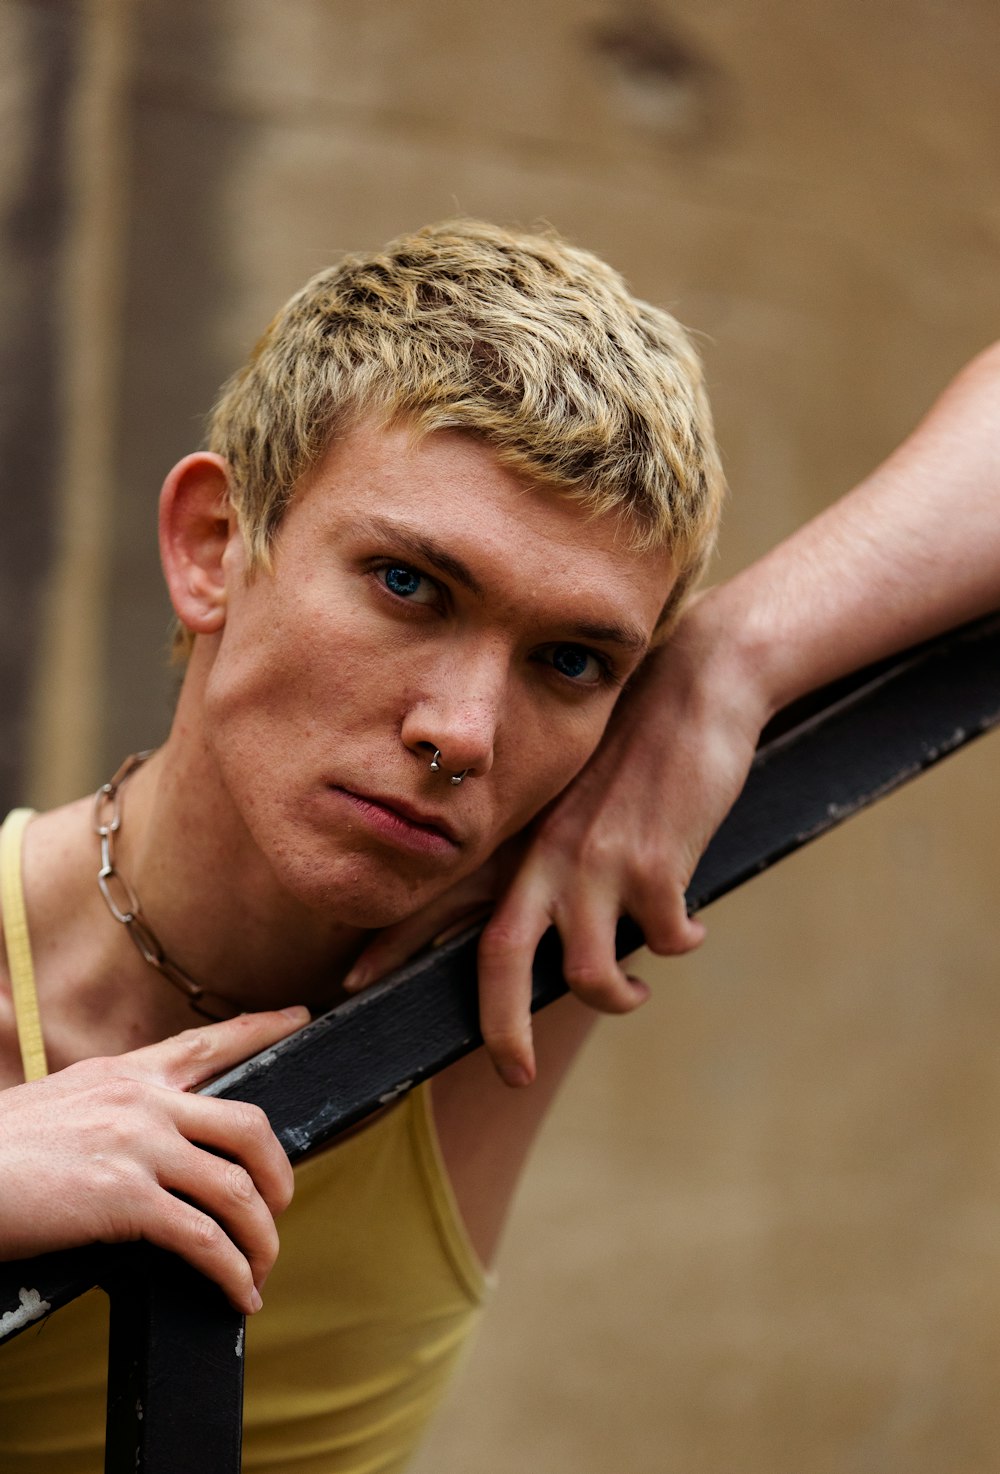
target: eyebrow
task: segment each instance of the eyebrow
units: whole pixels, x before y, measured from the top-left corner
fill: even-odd
[[[362,534],[393,541],[400,549],[449,577],[478,597],[486,598],[486,588],[464,561],[440,545],[436,540],[389,519],[372,514],[356,517],[354,525]],[[569,628],[569,635],[575,640],[615,645],[630,653],[642,655],[649,649],[650,641],[642,630],[635,626],[617,621],[606,622],[576,621]]]
[[[583,622],[574,624],[572,628],[573,634],[583,640],[606,644],[614,644],[626,651],[637,654],[645,654],[650,645],[650,641],[643,632],[636,627],[616,622],[610,624]]]
[[[485,587],[475,576],[465,562],[444,548],[434,540],[393,521],[376,516],[360,516],[355,520],[354,526],[364,534],[394,541],[398,547],[450,577],[478,597],[484,597],[486,593]]]

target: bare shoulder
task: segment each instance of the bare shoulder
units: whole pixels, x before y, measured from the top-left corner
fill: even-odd
[[[21,873],[29,934],[37,971],[40,956],[44,953],[53,934],[67,927],[80,909],[80,896],[84,889],[82,882],[89,874],[86,864],[93,842],[90,830],[90,799],[83,799],[34,816],[25,828],[22,853]]]
[[[73,889],[68,879],[74,864],[74,846],[79,843],[77,836],[86,832],[86,816],[89,800],[82,800],[30,818],[23,835],[20,875],[31,953],[37,976],[39,955],[45,951],[46,941],[56,918],[65,914]],[[21,1083],[23,1076],[8,953],[7,919],[3,913],[3,898],[0,894],[0,1089]]]
[[[534,1023],[537,1076],[531,1087],[512,1089],[501,1081],[483,1048],[452,1066],[434,1079],[432,1090],[435,1122],[446,1166],[467,1231],[481,1260],[488,1265],[493,1259],[512,1198],[536,1136],[561,1085],[599,1015],[569,995],[536,1016]]]

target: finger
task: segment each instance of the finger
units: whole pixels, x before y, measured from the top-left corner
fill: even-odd
[[[479,923],[484,921],[491,915],[494,908],[493,903],[489,902],[477,906],[471,907],[463,914],[454,918],[444,929],[438,932],[432,940],[432,945],[438,948]]]
[[[458,926],[464,926],[483,913],[484,906],[477,904],[427,906],[413,916],[386,929],[364,949],[341,984],[348,993],[357,992],[391,972],[426,947],[438,944]]]
[[[219,1285],[235,1309],[251,1315],[261,1307],[262,1299],[254,1281],[252,1268],[247,1258],[233,1242],[220,1224],[202,1210],[162,1188],[156,1193],[151,1210],[145,1219],[140,1219],[135,1235],[184,1258],[195,1269]]]
[[[187,1201],[202,1209],[225,1228],[229,1238],[249,1264],[254,1286],[261,1289],[277,1257],[278,1236],[271,1213],[258,1191],[250,1174],[242,1165],[178,1140],[175,1149],[161,1165],[158,1177],[161,1186],[173,1192],[181,1193]]]
[[[539,940],[552,923],[546,903],[523,885],[512,890],[487,925],[480,940],[478,954],[480,1025],[485,1044],[502,1079],[509,1085],[522,1086],[534,1080],[535,1066],[531,1021],[532,965]]]
[[[618,963],[615,952],[615,942],[620,906],[603,894],[575,898],[572,908],[556,917],[562,941],[564,977],[572,992],[591,1008],[610,1014],[624,1014],[632,1011],[648,999],[649,989],[644,983],[628,974]]]
[[[272,1215],[280,1214],[289,1205],[294,1189],[294,1175],[288,1157],[274,1133],[264,1111],[252,1104],[176,1092],[164,1092],[168,1097],[166,1105],[179,1132],[188,1141],[222,1154],[239,1164],[248,1172],[258,1192]]]
[[[132,1052],[128,1057],[131,1073],[180,1090],[192,1089],[284,1038],[310,1020],[309,1011],[300,1005],[277,1011],[244,1014],[223,1022],[193,1028],[171,1038]]]
[[[645,944],[649,950],[660,956],[680,955],[698,947],[706,937],[705,923],[688,915],[683,892],[679,887],[666,887],[652,894],[648,891],[632,900],[628,910],[642,930]]]

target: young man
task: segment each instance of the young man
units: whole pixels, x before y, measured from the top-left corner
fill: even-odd
[[[722,483],[696,359],[676,322],[628,296],[619,278],[595,258],[556,242],[464,223],[429,230],[321,274],[284,308],[216,408],[208,450],[183,459],[163,485],[160,526],[164,567],[188,662],[172,732],[159,753],[127,762],[97,796],[35,818],[11,816],[1,853],[5,958],[0,975],[0,1255],[10,1258],[83,1242],[146,1237],[187,1257],[252,1312],[278,1249],[273,1220],[293,1195],[290,1167],[258,1112],[189,1094],[193,1086],[284,1034],[343,995],[338,984],[376,928],[398,923],[464,883],[478,884],[491,858],[567,786],[595,750],[617,699],[698,574],[714,534]],[[537,1088],[509,1092],[484,1057],[470,1058],[299,1170],[264,1316],[253,1323],[248,1361],[246,1469],[401,1470],[474,1323],[508,1200],[535,1131],[590,1022],[585,1008],[568,998],[539,1021]],[[0,1352],[0,1465],[12,1473],[99,1470],[103,1422],[99,1300],[90,1296],[60,1314],[58,1335],[24,1335]],[[495,1035],[490,1039],[509,1084],[529,1076]],[[228,1021],[184,1033],[192,1005]]]

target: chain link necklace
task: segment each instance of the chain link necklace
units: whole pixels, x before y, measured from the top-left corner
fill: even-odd
[[[221,996],[204,988],[179,966],[167,957],[162,946],[142,912],[140,901],[131,885],[115,866],[115,843],[122,821],[121,786],[155,751],[147,750],[128,757],[108,783],[102,785],[94,795],[92,827],[100,842],[100,866],[97,879],[100,892],[112,917],[124,927],[143,959],[183,994],[196,1015],[220,1022],[233,1016],[240,1009]],[[220,1012],[208,1004],[209,999],[219,1001],[227,1011]]]

